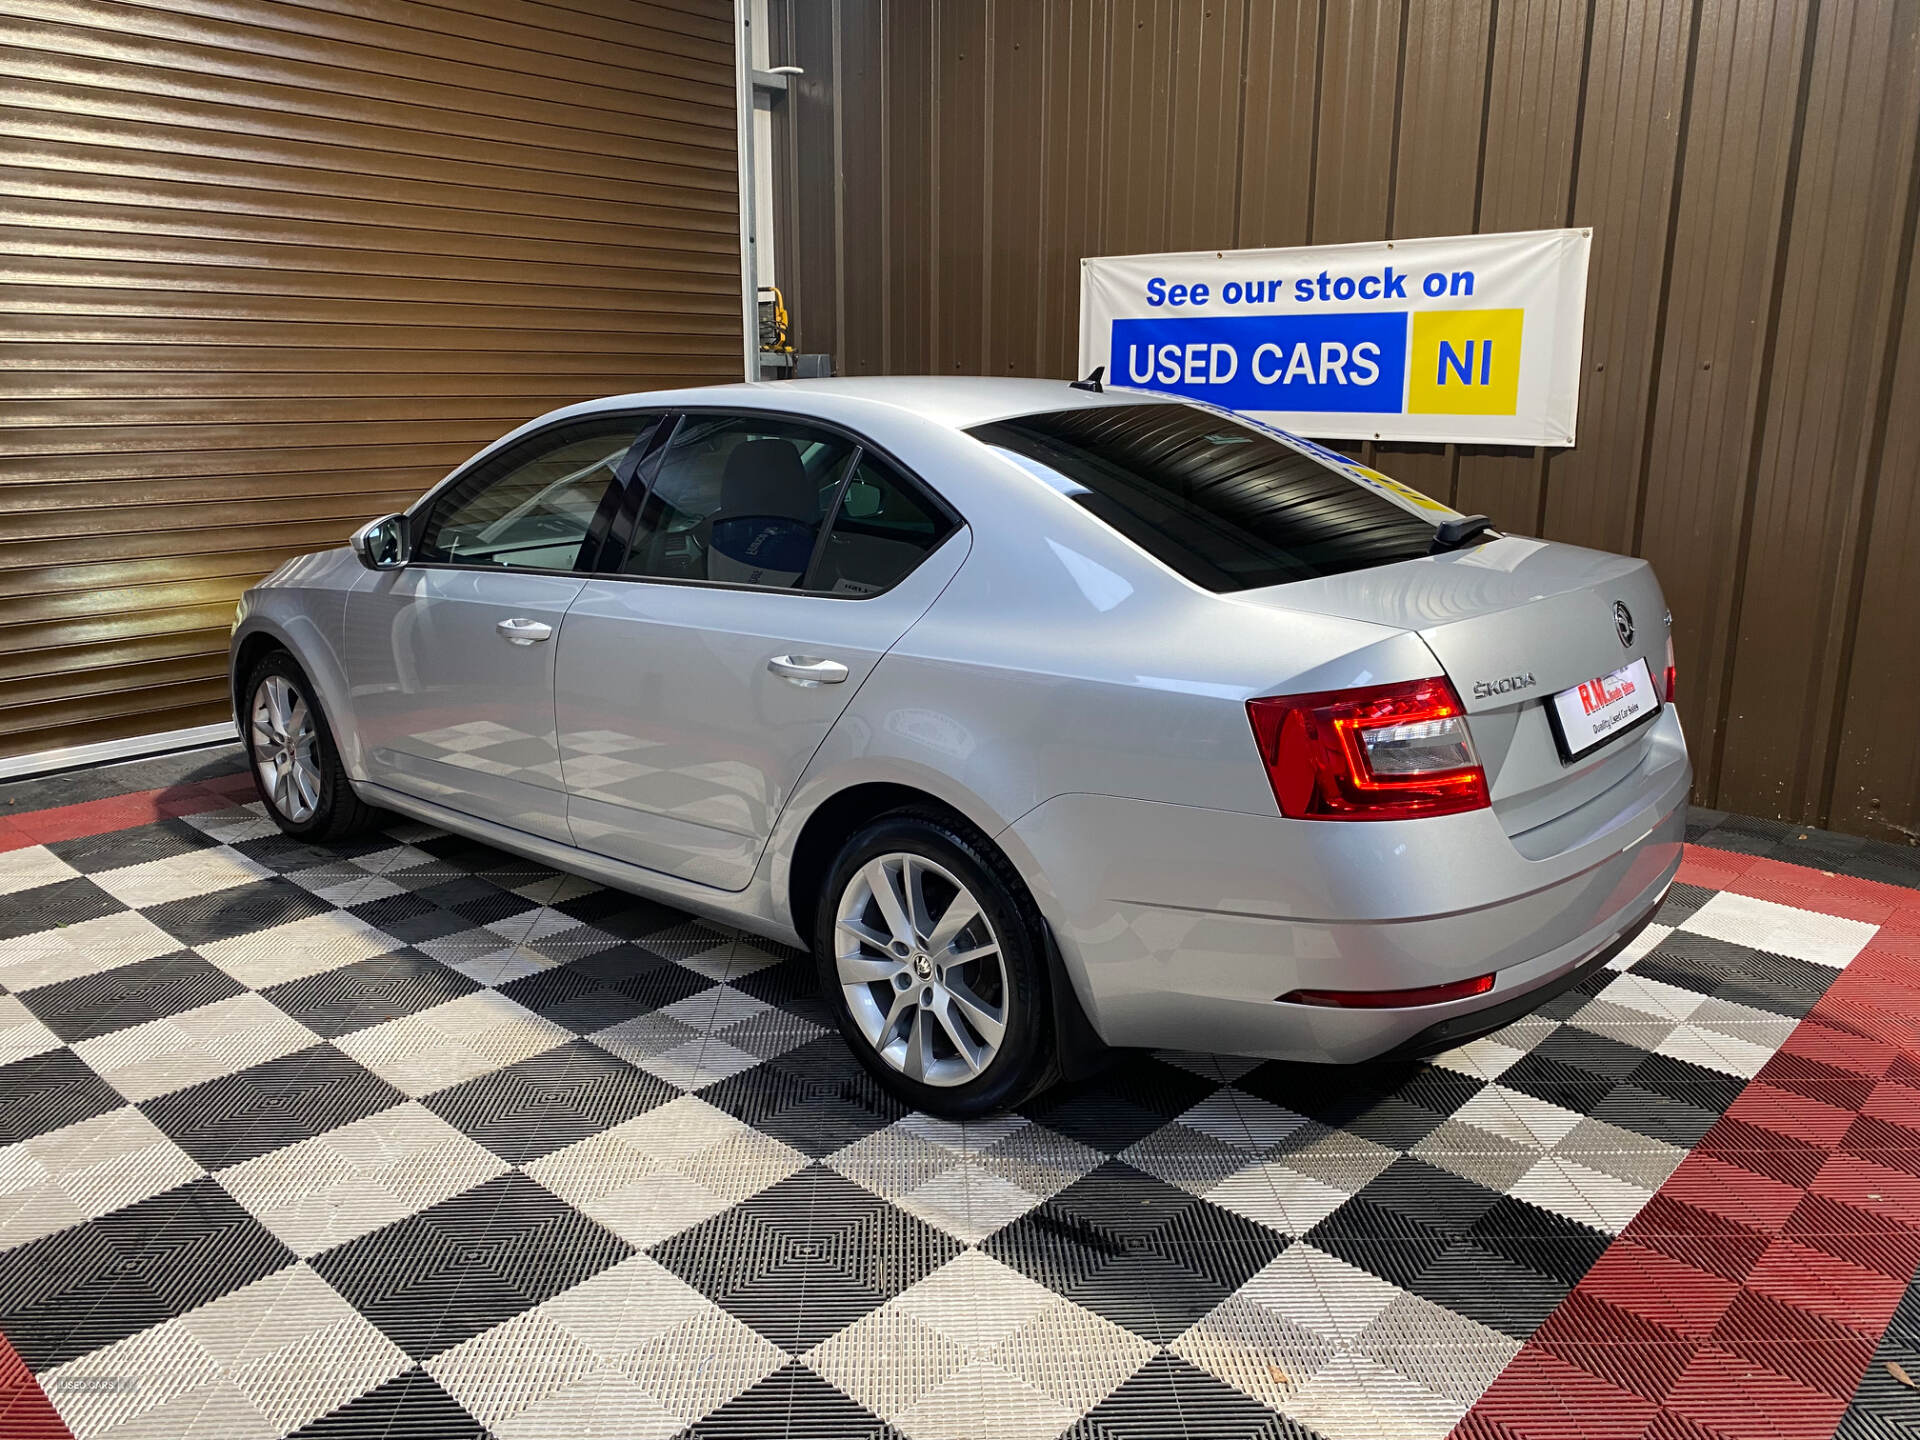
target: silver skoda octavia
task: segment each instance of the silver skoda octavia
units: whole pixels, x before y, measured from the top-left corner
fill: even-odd
[[[480,452],[410,509],[367,525],[347,548],[293,560],[244,596],[231,643],[233,695],[262,797],[285,832],[326,841],[395,811],[813,952],[823,991],[860,1062],[913,1106],[957,1116],[1000,1108],[1090,1064],[1102,1045],[1183,1048],[1333,1062],[1444,1050],[1527,1012],[1620,952],[1650,917],[1679,865],[1689,773],[1662,592],[1644,561],[1502,534],[1323,448],[1185,402],[1036,380],[889,379],[733,386],[607,398],[545,415]]]

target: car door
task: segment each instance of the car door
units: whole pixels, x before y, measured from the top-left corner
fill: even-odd
[[[537,432],[480,461],[433,496],[413,518],[409,562],[398,570],[368,573],[347,597],[345,658],[365,770],[374,783],[484,819],[555,839],[570,840],[553,709],[553,638],[586,580],[582,554],[595,555],[619,503],[619,493],[659,416],[631,414],[592,416]]]
[[[942,502],[850,435],[771,415],[690,414],[681,419],[645,488],[635,485],[630,543],[608,572],[590,578],[564,620],[557,657],[555,705],[575,843],[603,855],[727,890],[746,886],[784,803],[812,755],[878,660],[931,604],[963,560],[967,542],[958,518]]]

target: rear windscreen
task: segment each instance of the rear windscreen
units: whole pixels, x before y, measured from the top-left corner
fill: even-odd
[[[1256,588],[1388,564],[1428,554],[1435,524],[1313,455],[1215,412],[1177,403],[1079,409],[1018,417],[971,428],[969,435],[995,448],[1194,583],[1219,593]]]

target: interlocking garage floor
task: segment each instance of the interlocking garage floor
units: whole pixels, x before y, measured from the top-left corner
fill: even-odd
[[[1193,1437],[1920,1436],[1920,1297],[1920,870],[1895,849],[1709,815],[1658,924],[1608,971],[1503,1032],[1425,1063],[1342,1073],[1195,1055],[1128,1056],[1097,1082],[965,1129],[903,1112],[867,1083],[825,1023],[800,958],[415,824],[334,853],[291,844],[260,817],[228,751],[12,787],[0,838],[0,1333],[0,1435],[624,1436]]]

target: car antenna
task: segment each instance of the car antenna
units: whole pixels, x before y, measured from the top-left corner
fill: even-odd
[[[1071,388],[1096,393],[1103,393],[1102,378],[1105,367],[1101,365],[1094,368],[1085,379],[1069,382]]]
[[[1480,535],[1494,533],[1490,518],[1481,514],[1460,515],[1437,524],[1429,551],[1430,555],[1462,547],[1466,542]]]

